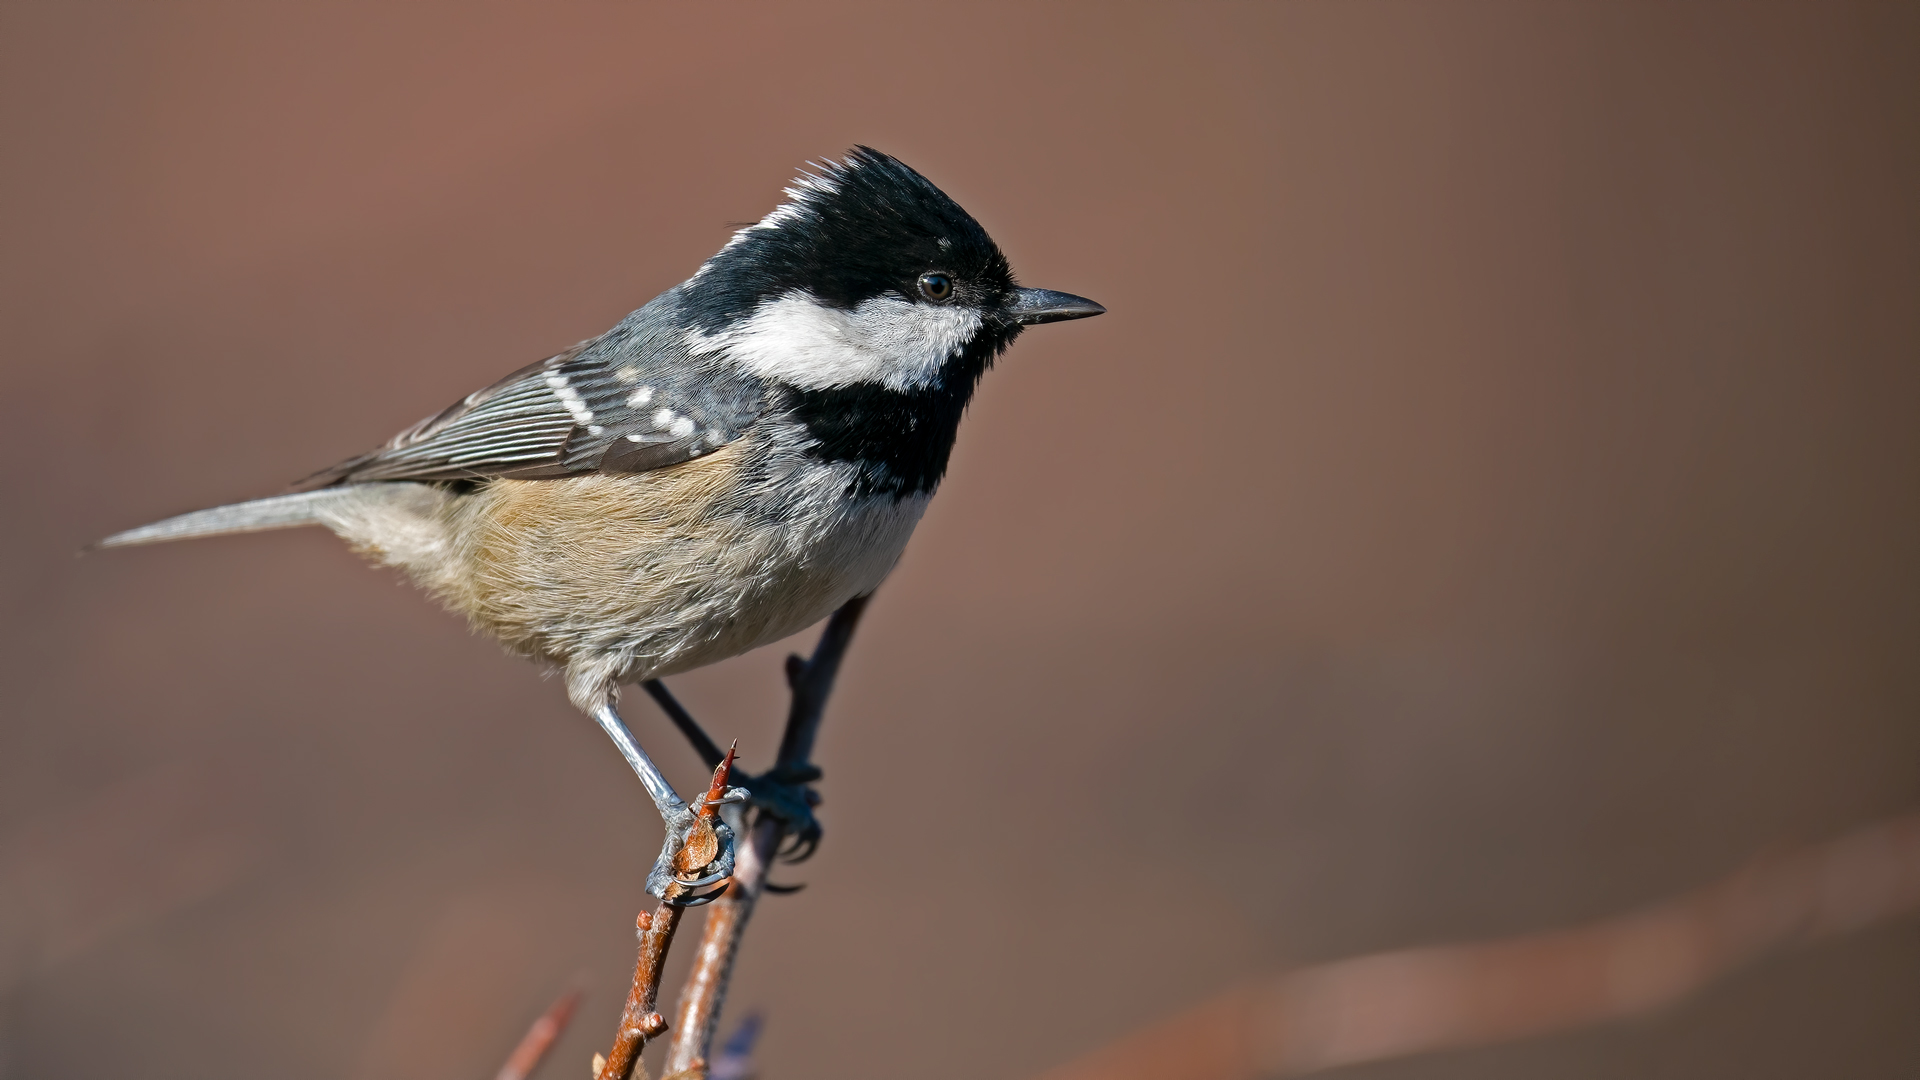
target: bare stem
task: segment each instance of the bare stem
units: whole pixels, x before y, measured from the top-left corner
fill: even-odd
[[[785,835],[785,824],[764,812],[755,818],[747,838],[737,852],[733,882],[726,895],[709,906],[698,950],[682,994],[664,1069],[670,1074],[685,1070],[703,1070],[709,1057],[739,943],[759,897],[765,889],[767,874]],[[859,596],[835,611],[809,661],[791,655],[786,663],[792,698],[775,770],[807,765],[838,670],[868,600]]]
[[[684,909],[684,898],[676,882],[652,913],[643,912],[637,917],[638,953],[633,979],[611,1051],[596,1069],[597,1080],[629,1080],[647,1042],[665,1033],[668,1024],[656,1009],[661,972]],[[685,872],[709,863],[718,853],[718,842],[712,828],[731,770],[735,750],[729,749],[716,767],[710,786],[698,808],[701,826],[675,858],[675,871]]]
[[[536,1070],[554,1043],[564,1032],[573,1015],[581,996],[577,989],[560,996],[540,1017],[536,1019],[496,1076],[496,1080],[527,1080]]]
[[[757,820],[737,855],[734,881],[726,895],[708,907],[701,939],[678,1003],[674,1040],[669,1045],[665,1068],[667,1073],[704,1069],[724,1000],[741,937],[766,883],[767,874],[785,830],[777,819],[764,815]]]
[[[667,1028],[666,1021],[656,1010],[659,983],[668,950],[684,909],[663,900],[652,913],[641,912],[636,922],[639,940],[638,958],[631,987],[612,1049],[598,1072],[598,1080],[628,1080],[647,1041],[664,1033]]]
[[[1831,841],[1765,855],[1719,883],[1640,909],[1575,927],[1502,939],[1383,952],[1296,969],[1243,985],[1046,1073],[1040,1080],[1241,1080],[1294,1076],[1436,1051],[1491,1046],[1651,1013],[1672,1007],[1767,953],[1857,931],[1920,909],[1920,811],[1873,823]]]

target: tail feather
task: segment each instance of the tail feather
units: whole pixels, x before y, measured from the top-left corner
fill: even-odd
[[[352,487],[335,487],[265,498],[188,513],[118,533],[98,542],[94,547],[103,548],[148,544],[187,538],[270,530],[312,524],[323,524],[323,513],[353,500],[360,494]]]

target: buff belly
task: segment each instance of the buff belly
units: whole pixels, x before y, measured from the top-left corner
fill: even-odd
[[[841,466],[811,460],[789,461],[775,483],[762,470],[750,482],[738,466],[745,448],[737,443],[687,465],[634,475],[592,475],[536,481],[496,480],[467,495],[444,499],[432,511],[442,541],[401,551],[365,534],[348,538],[385,562],[400,565],[450,607],[516,652],[564,668],[571,697],[585,709],[605,699],[619,685],[707,665],[801,631],[853,597],[873,591],[893,568],[926,506],[926,497],[850,499]]]

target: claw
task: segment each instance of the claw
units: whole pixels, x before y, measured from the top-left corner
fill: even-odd
[[[824,833],[812,809],[820,803],[819,795],[806,785],[821,778],[821,769],[808,763],[777,767],[757,776],[743,777],[743,783],[750,793],[750,802],[763,813],[775,817],[786,825],[786,837],[780,856],[788,861],[802,861],[813,855]]]
[[[822,770],[809,763],[780,765],[759,776],[742,776],[742,786],[715,790],[698,807],[704,815],[717,805],[745,801],[781,821],[786,827],[786,838],[779,856],[790,863],[804,861],[815,853],[823,836],[821,827],[812,810],[820,804],[820,795],[807,785],[822,778]],[[678,728],[688,737],[702,758],[719,764],[723,755],[696,721],[658,679],[642,684]],[[800,690],[809,669],[808,660],[791,654],[784,663],[789,686]],[[650,890],[656,879],[650,876]]]
[[[696,879],[689,880],[676,877],[673,883],[684,890],[691,892],[728,880],[731,876],[731,868],[724,872],[715,872]]]
[[[684,894],[730,877],[734,869],[735,851],[732,831],[722,822],[704,822],[698,814],[685,810],[668,821],[660,854],[647,877],[646,892],[665,901],[678,904]]]
[[[736,750],[730,747],[714,774],[712,784],[695,811],[683,804],[660,807],[666,828],[661,853],[648,874],[646,891],[663,901],[680,906],[697,906],[719,896],[719,892],[703,895],[699,891],[726,881],[734,872],[735,852],[733,830],[718,816],[717,807],[734,799],[727,784]]]
[[[703,906],[721,898],[729,891],[731,881],[710,892],[686,899],[675,900],[676,907],[690,907]]]
[[[790,863],[804,862],[816,853],[822,836],[821,831],[816,828],[792,836],[792,842],[779,852],[780,860]]]

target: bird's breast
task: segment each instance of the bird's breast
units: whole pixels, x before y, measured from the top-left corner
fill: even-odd
[[[567,664],[582,656],[629,658],[621,677],[646,678],[710,663],[800,631],[852,597],[874,590],[896,564],[929,499],[927,495],[860,494],[857,465],[810,456],[795,443],[748,436],[696,462],[636,475],[587,475],[554,480],[494,481],[467,498],[458,512],[466,572],[447,600],[517,650]]]

